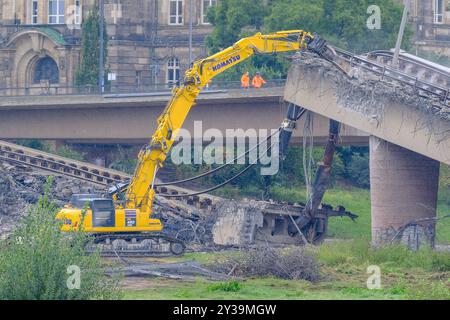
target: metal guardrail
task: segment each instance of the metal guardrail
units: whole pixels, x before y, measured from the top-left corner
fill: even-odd
[[[341,49],[335,48],[338,55],[348,63],[352,67],[358,67],[377,75],[382,79],[385,78],[401,82],[414,88],[418,95],[424,97],[436,97],[445,105],[450,106],[450,89],[429,82],[396,69],[392,67],[377,63],[368,59],[355,55],[354,54]]]
[[[415,57],[411,55],[400,54],[399,60],[400,64],[400,69],[404,68],[408,65],[412,65],[418,70],[424,71],[430,74],[435,75],[441,78],[446,81],[450,84],[450,73],[448,72],[449,68],[445,66],[439,66],[438,64],[430,62],[430,64],[423,62],[427,60],[419,57],[415,58]],[[391,62],[395,53],[385,50],[378,50],[367,53],[367,57],[370,59],[376,60],[377,62],[381,62],[385,64]],[[385,61],[378,61],[375,59],[381,59]]]
[[[22,87],[0,88],[0,96],[7,96],[11,97],[20,96],[52,96],[75,95],[100,95],[98,87],[94,86],[70,86],[48,85],[36,85],[29,87]],[[170,93],[173,88],[176,84],[156,84],[144,86],[131,85],[125,86],[105,86],[103,94],[142,94],[156,92],[160,93],[165,92]],[[214,81],[204,88],[204,91],[213,90],[221,90],[238,89],[242,87],[240,81]],[[286,79],[269,79],[263,88],[284,87]]]

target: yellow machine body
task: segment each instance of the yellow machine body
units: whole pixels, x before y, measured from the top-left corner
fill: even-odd
[[[81,209],[66,207],[58,213],[57,218],[64,222],[62,229],[63,232],[70,232],[77,231],[81,229],[87,233],[124,233],[147,232],[159,232],[163,230],[163,225],[159,219],[151,219],[147,212],[142,212],[138,209],[116,209],[113,216],[114,218],[110,226],[95,226],[95,222],[93,218],[93,210],[89,209]],[[79,227],[83,224],[83,228]]]

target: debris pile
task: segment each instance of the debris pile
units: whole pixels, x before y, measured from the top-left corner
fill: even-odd
[[[0,238],[9,235],[22,217],[27,214],[29,206],[35,204],[43,194],[48,177],[47,175],[34,172],[28,168],[20,166],[14,166],[0,161]],[[51,192],[54,200],[58,205],[62,206],[70,200],[73,193],[86,193],[99,191],[95,187],[86,182],[74,179],[69,179],[64,177],[56,176],[53,180],[51,188]]]
[[[232,256],[220,257],[209,266],[214,272],[241,277],[271,276],[283,279],[298,280],[305,280],[313,282],[321,280],[320,270],[320,266],[314,257],[307,253],[305,249],[297,247],[289,248],[284,250],[275,248],[268,246],[254,246],[236,256]]]
[[[413,87],[391,79],[383,78],[379,76],[355,67],[350,72],[353,77],[351,80],[347,77],[328,62],[307,53],[302,53],[302,55],[296,59],[297,63],[319,72],[329,78],[334,80],[338,94],[337,95],[340,104],[351,109],[359,108],[356,111],[363,113],[370,117],[375,116],[382,116],[384,106],[393,101],[398,103],[405,104],[417,109],[426,110],[432,116],[436,116],[450,121],[450,108],[433,96],[426,97],[418,95]]]
[[[44,193],[48,175],[38,172],[26,167],[12,165],[0,161],[0,239],[8,236],[23,216],[27,214],[29,207],[37,202]],[[211,231],[214,224],[214,215],[208,215],[194,207],[189,207],[179,201],[164,199],[158,196],[155,206],[155,218],[161,219],[165,227],[164,233],[189,243],[208,245],[212,243],[212,235]],[[87,182],[77,179],[73,179],[62,176],[54,176],[51,188],[51,195],[56,204],[61,207],[69,202],[73,194],[88,193],[103,193],[103,190]]]

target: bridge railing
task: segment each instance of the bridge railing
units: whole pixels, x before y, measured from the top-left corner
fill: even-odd
[[[14,87],[0,88],[0,96],[8,96],[12,97],[17,96],[51,96],[74,95],[99,95],[100,93],[98,87],[89,85],[83,86],[64,86],[49,84],[43,85],[35,85],[28,87]],[[170,93],[176,83],[167,83],[163,84],[139,85],[108,85],[103,88],[102,94],[142,94],[156,92],[165,92]],[[240,89],[241,85],[240,81],[213,81],[204,88],[204,90],[221,90]],[[286,79],[269,79],[264,86],[264,88],[280,87],[284,87]]]

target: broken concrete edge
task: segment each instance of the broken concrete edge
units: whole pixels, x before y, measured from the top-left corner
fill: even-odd
[[[360,69],[355,67],[350,71],[351,79],[330,63],[322,59],[316,57],[306,52],[295,58],[292,66],[301,65],[308,69],[312,70],[333,81],[336,90],[339,104],[354,111],[356,111],[348,105],[354,105],[354,102],[362,102],[369,94],[379,99],[370,99],[369,103],[375,100],[377,101],[376,108],[367,108],[374,110],[380,110],[380,104],[390,101],[408,105],[419,110],[425,110],[432,115],[450,121],[450,107],[446,106],[443,102],[433,96],[425,97],[418,95],[412,86],[404,84],[398,81],[384,79],[380,76]],[[355,99],[348,99],[354,95]],[[374,113],[369,113],[369,117]]]

